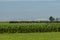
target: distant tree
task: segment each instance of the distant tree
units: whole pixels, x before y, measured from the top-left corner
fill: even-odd
[[[52,16],[49,17],[50,22],[52,22],[56,19]]]

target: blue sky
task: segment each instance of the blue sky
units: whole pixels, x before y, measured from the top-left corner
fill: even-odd
[[[8,20],[31,20],[44,19],[48,19],[50,15],[51,16],[52,16],[56,18],[56,17],[60,17],[60,1],[58,0],[0,0],[0,20],[5,20],[3,21]],[[42,2],[41,3],[41,1],[42,1]]]
[[[60,1],[58,0],[0,0],[1,1]]]

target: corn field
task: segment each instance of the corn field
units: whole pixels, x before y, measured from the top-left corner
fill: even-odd
[[[0,23],[0,33],[25,33],[38,32],[60,32],[60,23]]]

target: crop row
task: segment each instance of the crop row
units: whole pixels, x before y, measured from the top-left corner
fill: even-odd
[[[60,23],[24,23],[20,24],[16,23],[18,24],[12,24],[14,23],[10,24],[6,24],[2,23],[2,25],[0,22],[0,33],[25,33],[38,32],[60,32]]]

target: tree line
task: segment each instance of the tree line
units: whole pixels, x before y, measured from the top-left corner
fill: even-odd
[[[49,17],[49,22],[48,20],[46,21],[9,21],[9,23],[53,23],[51,22],[56,23],[60,23],[60,21],[56,21],[56,19],[52,16]]]

